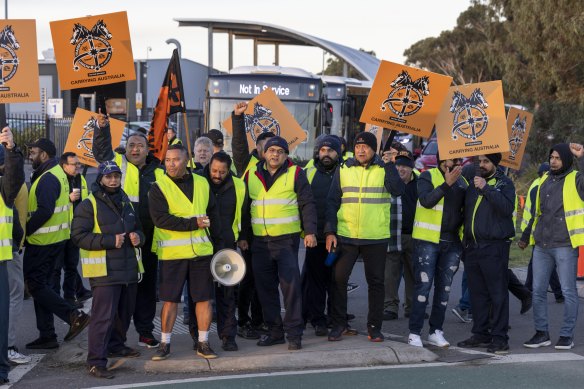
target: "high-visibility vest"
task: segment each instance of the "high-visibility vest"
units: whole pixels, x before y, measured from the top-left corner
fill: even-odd
[[[232,227],[234,235],[236,242],[239,236],[239,231],[241,231],[241,226],[242,208],[245,197],[246,188],[244,183],[242,179],[232,176],[235,188],[236,198],[236,205],[233,224],[232,223]]]
[[[122,188],[127,195],[131,202],[138,203],[139,201],[139,194],[140,184],[139,186],[140,174],[139,169],[133,163],[128,163],[127,159],[123,154],[115,153],[114,162],[119,166],[122,173],[121,182]],[[157,180],[164,175],[164,171],[158,167],[154,172]]]
[[[0,261],[12,260],[13,256],[13,242],[12,238],[13,230],[13,220],[14,213],[12,208],[7,206],[6,205],[2,196],[0,196]]]
[[[412,236],[415,239],[426,241],[434,243],[439,243],[441,230],[441,225],[443,217],[444,201],[444,197],[442,197],[438,203],[432,208],[426,208],[422,206],[419,200],[417,202],[414,220]],[[427,171],[431,174],[431,181],[434,188],[436,188],[443,184],[445,180],[439,168],[433,168]]]
[[[160,260],[192,259],[198,257],[208,256],[213,254],[213,246],[204,228],[191,231],[174,231],[155,227],[154,236],[156,240],[156,252]],[[158,179],[155,184],[159,187],[162,193],[167,200],[170,214],[178,217],[185,218],[201,217],[206,214],[209,201],[209,194],[210,188],[206,179],[196,174],[192,174],[193,180],[193,199],[188,199],[179,187],[173,182],[171,178],[165,175]]]
[[[28,200],[28,221],[38,207],[37,201],[36,190],[39,182],[45,174],[51,174],[55,176],[60,184],[60,194],[56,201],[52,216],[45,224],[27,237],[27,242],[36,245],[48,245],[58,243],[70,239],[70,227],[69,210],[71,206],[69,196],[69,184],[67,176],[60,165],[57,165],[45,172],[33,183]]]
[[[78,201],[82,201],[87,198],[89,194],[87,184],[85,177],[82,174],[81,177],[80,200]],[[74,211],[73,206],[70,206],[69,212],[70,218],[69,217],[70,223],[71,223],[73,219]]]
[[[483,196],[484,195],[479,195],[476,202],[473,210],[471,226],[471,233],[474,240],[476,241],[476,238],[474,229],[476,213],[481,202],[482,202]],[[493,177],[488,180],[486,184],[492,186],[496,185],[497,181],[496,178]]]
[[[86,278],[93,278],[107,276],[107,271],[106,250],[86,250],[80,248],[80,260],[82,267],[82,275]],[[95,198],[92,194],[87,197],[90,202],[92,203],[94,219],[93,233],[97,234],[101,234],[101,230],[98,223],[97,212],[97,207]],[[137,271],[144,274],[144,270],[142,260],[138,250],[135,248],[137,257]],[[131,202],[130,205],[132,207]]]
[[[313,165],[314,166],[306,167],[305,166],[305,171],[307,178],[308,181],[311,185],[317,170],[315,166]]]
[[[344,165],[340,167],[340,183],[342,192],[341,205],[337,213],[338,222],[337,227],[337,234],[348,238],[378,240],[390,238],[390,194],[384,186],[385,176],[385,169],[379,165],[373,164],[367,168],[360,166],[348,167]]]
[[[177,145],[182,145],[182,141],[178,138],[176,137],[170,142],[169,146],[175,145],[179,144]]]
[[[573,248],[584,246],[584,202],[579,195],[576,184],[577,171],[573,171],[564,178],[563,193],[563,203],[565,216],[565,220],[571,243]],[[540,201],[540,190],[545,180],[550,176],[547,172],[542,178],[537,192],[536,203],[536,212],[529,244],[535,245],[534,232],[541,214]]]
[[[541,179],[538,177],[533,181],[528,190],[524,207],[521,225],[521,231],[524,232],[533,216],[531,212],[532,204],[531,199],[531,195],[530,195],[532,191],[535,187],[539,186]]]
[[[253,167],[255,167],[259,161],[259,159],[252,154],[249,161],[247,166],[242,175],[243,178],[252,168]]]
[[[343,155],[343,159],[346,160],[350,158],[354,158],[354,153],[349,151],[346,151]]]
[[[294,187],[298,166],[290,166],[287,171],[278,177],[268,191],[266,191],[263,183],[258,176],[257,166],[253,166],[249,171],[248,176],[248,186],[249,196],[251,200],[251,223],[254,236],[278,236],[300,232],[300,217],[297,198]]]
[[[314,167],[315,163],[315,159],[313,158],[314,159],[310,159],[305,166],[304,169],[307,170],[313,167]]]

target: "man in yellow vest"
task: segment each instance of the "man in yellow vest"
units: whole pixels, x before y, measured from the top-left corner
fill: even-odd
[[[212,316],[211,302],[214,290],[210,264],[214,251],[223,248],[223,242],[221,234],[221,223],[215,202],[215,198],[206,179],[187,170],[188,157],[186,149],[180,145],[169,146],[165,159],[166,175],[159,178],[150,190],[150,211],[155,227],[155,244],[160,264],[160,273],[159,296],[164,303],[161,314],[161,344],[152,360],[157,361],[167,359],[170,354],[171,333],[177,316],[177,307],[180,302],[184,283],[188,282],[190,296],[195,304],[198,332],[197,355],[207,359],[218,357],[210,346],[208,337]]]
[[[83,302],[92,297],[91,291],[86,289],[80,276],[78,271],[79,257],[79,249],[70,239],[66,241],[65,254],[62,262],[56,264],[53,281],[53,288],[57,294],[61,294],[61,274],[64,269],[64,274],[62,286],[63,290],[63,296],[66,301],[79,308],[83,308]],[[59,164],[67,176],[69,183],[70,214],[72,219],[74,210],[81,201],[88,197],[88,189],[86,180],[81,174],[81,164],[76,154],[72,152],[66,152],[59,158]]]
[[[347,282],[358,256],[362,254],[368,288],[368,309],[367,326],[369,339],[373,342],[382,342],[384,338],[381,332],[384,304],[384,285],[385,255],[390,236],[390,197],[403,195],[405,186],[396,169],[392,158],[388,164],[376,155],[377,141],[375,135],[369,132],[360,132],[355,139],[355,158],[350,158],[336,171],[329,193],[325,229],[327,251],[339,250],[340,254],[333,267],[332,305],[331,312],[333,327],[328,336],[328,341],[340,341],[347,328]]]
[[[488,352],[498,354],[508,353],[509,296],[508,289],[508,269],[510,244],[515,234],[513,218],[515,207],[515,189],[512,181],[497,167],[502,158],[501,153],[478,155],[480,174],[474,177],[466,192],[464,208],[465,219],[464,226],[464,248],[465,264],[473,316],[472,337],[458,343],[457,347],[470,348],[487,347]]]
[[[317,243],[315,235],[317,218],[313,195],[304,171],[293,163],[288,157],[289,150],[287,141],[279,136],[268,138],[264,146],[266,161],[261,161],[249,170],[244,179],[246,183],[251,203],[245,210],[244,227],[245,233],[240,244],[241,249],[248,249],[247,236],[253,234],[252,253],[253,268],[258,294],[263,311],[264,320],[269,329],[269,334],[264,336],[257,342],[257,346],[269,346],[285,343],[284,333],[288,340],[288,350],[298,350],[302,348],[301,341],[303,330],[301,281],[298,260],[299,241],[302,223],[305,234],[304,243],[307,248],[315,247]],[[278,284],[282,291],[286,312],[282,322]]]
[[[28,146],[33,169],[28,205],[28,219],[26,227],[26,246],[23,260],[25,281],[34,300],[37,327],[39,331],[39,338],[25,346],[30,349],[49,349],[58,347],[53,315],[57,315],[62,320],[69,324],[70,328],[64,340],[72,340],[89,324],[89,316],[61,298],[53,289],[51,280],[57,261],[61,261],[64,255],[66,241],[70,239],[70,209],[69,186],[66,174],[55,158],[56,149],[52,141],[42,137]]]
[[[414,243],[412,258],[414,270],[414,291],[413,306],[409,321],[409,333],[408,342],[411,346],[422,347],[421,332],[424,322],[424,317],[431,288],[434,284],[433,302],[429,322],[429,330],[428,343],[438,347],[449,347],[449,343],[444,337],[443,327],[450,288],[454,275],[458,269],[462,247],[459,234],[464,218],[463,214],[465,195],[468,185],[461,176],[462,166],[455,166],[453,159],[441,160],[437,153],[437,167],[421,173],[418,183],[418,197],[413,226],[412,236]]]
[[[224,152],[220,151],[213,155],[209,163],[199,174],[206,178],[215,197],[221,223],[221,234],[226,248],[235,250],[241,227],[241,217],[244,203],[246,199],[246,189],[243,180],[234,176],[231,171],[232,159]],[[235,340],[237,330],[235,287],[227,287],[215,282],[215,300],[217,316],[217,332],[222,343],[221,348],[226,351],[238,351],[238,346]],[[198,333],[196,326],[196,316],[194,310],[190,309],[189,329],[194,341],[194,349],[197,349]],[[192,306],[191,301],[188,306]]]
[[[133,317],[134,326],[139,335],[138,345],[149,348],[156,348],[160,344],[153,335],[154,325],[153,321],[156,314],[156,298],[158,267],[158,260],[156,254],[149,249],[152,245],[154,230],[154,225],[149,213],[148,193],[153,183],[165,173],[160,165],[160,161],[150,154],[146,135],[138,131],[130,135],[127,140],[125,155],[112,151],[112,141],[109,121],[106,115],[98,114],[98,126],[94,129],[93,152],[95,158],[98,162],[115,161],[122,171],[122,188],[129,198],[135,210],[139,215],[145,239],[142,255],[144,270],[142,281],[138,285],[136,297],[136,307]]]
[[[24,181],[24,159],[22,154],[14,142],[13,136],[9,128],[5,126],[0,133],[0,141],[4,146],[5,160],[4,165],[5,173],[0,179],[0,217],[1,221],[0,226],[0,386],[8,383],[8,373],[10,370],[10,364],[8,358],[8,338],[10,294],[8,285],[8,261],[12,260],[13,256],[13,211],[14,201]]]
[[[264,159],[264,145],[268,139],[276,135],[272,132],[265,132],[259,135],[256,139],[255,149],[249,154],[248,143],[244,117],[244,113],[248,105],[246,102],[241,102],[234,105],[234,110],[232,114],[232,147],[233,163],[239,176],[242,177],[253,167],[260,161]],[[255,285],[255,281],[253,271],[247,271],[244,278],[239,286],[238,295],[238,336],[248,339],[260,339],[259,332],[263,332],[266,328],[263,322],[263,313]],[[242,250],[242,254],[246,263],[247,269],[253,269],[251,250]],[[251,248],[253,238],[252,236],[248,236],[248,243]]]
[[[169,146],[177,144],[182,145],[182,141],[178,138],[177,137],[176,129],[173,125],[169,125],[167,129],[167,133],[168,141]]]
[[[533,258],[533,314],[536,333],[532,338],[524,343],[524,347],[535,348],[552,345],[548,330],[547,299],[547,290],[552,270],[556,267],[565,300],[563,322],[555,348],[559,350],[568,350],[574,347],[573,339],[577,318],[579,301],[576,282],[578,255],[578,248],[584,245],[584,167],[584,148],[581,144],[571,143],[562,143],[554,146],[549,153],[550,172],[542,177],[538,190],[533,215],[533,226],[531,230],[530,243],[534,245]],[[579,171],[573,169],[573,158],[576,157]],[[520,246],[526,247],[528,243],[522,239]]]

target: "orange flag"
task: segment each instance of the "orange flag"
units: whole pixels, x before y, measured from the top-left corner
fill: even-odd
[[[168,128],[168,117],[172,114],[179,112],[186,112],[183,89],[179,55],[177,49],[175,49],[169,64],[157,102],[151,124],[148,136],[149,144],[149,148],[153,155],[161,161],[163,161],[168,147],[167,126]]]

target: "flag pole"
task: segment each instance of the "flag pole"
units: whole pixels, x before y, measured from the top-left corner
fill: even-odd
[[[186,110],[183,112],[181,116],[183,116],[184,128],[185,128],[187,145],[188,156],[189,164],[192,160],[191,144],[190,137],[190,132],[188,126],[188,125]]]

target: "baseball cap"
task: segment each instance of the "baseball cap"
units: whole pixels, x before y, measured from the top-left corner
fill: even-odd
[[[224,143],[224,139],[223,134],[220,130],[215,129],[211,129],[208,133],[201,135],[208,138],[212,141],[215,146],[222,147]]]

